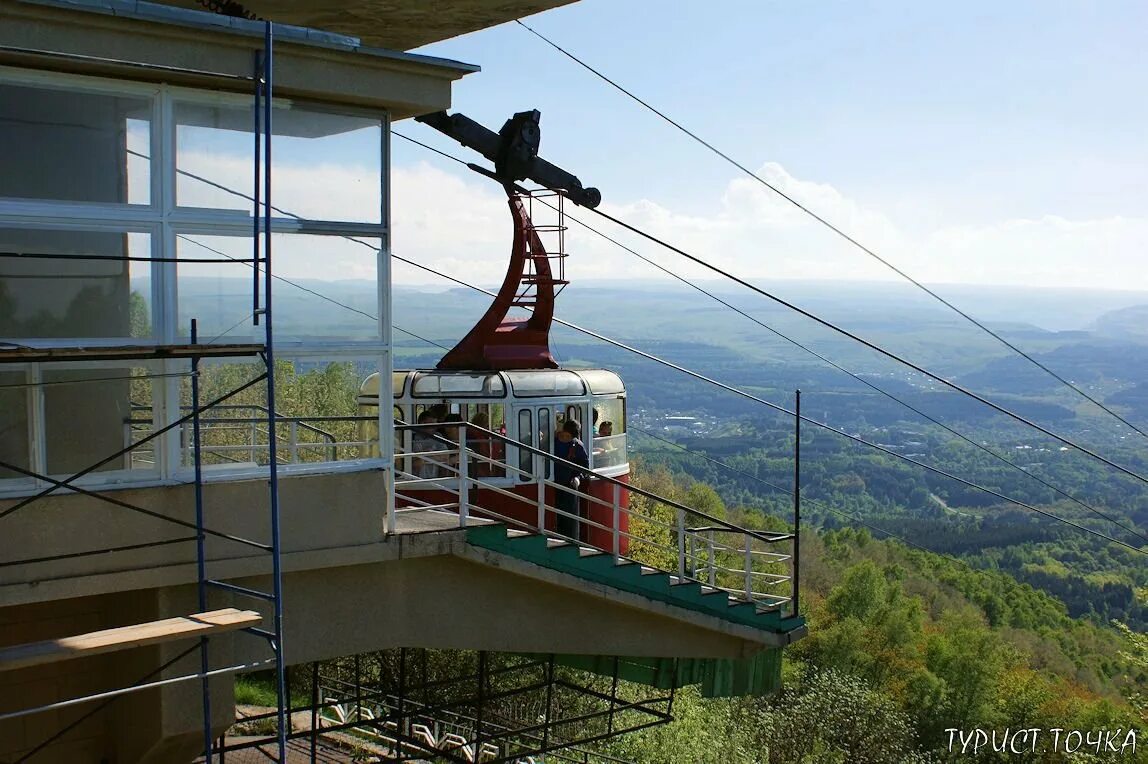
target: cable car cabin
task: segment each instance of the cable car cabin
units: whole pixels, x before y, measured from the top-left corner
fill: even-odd
[[[466,372],[440,370],[394,371],[394,418],[397,423],[416,423],[423,412],[434,410],[500,434],[506,439],[485,437],[477,428],[468,431],[468,449],[490,460],[472,459],[469,463],[469,503],[474,513],[485,507],[495,519],[507,518],[532,528],[537,527],[541,480],[553,480],[554,462],[538,454],[513,447],[516,442],[553,454],[555,436],[569,418],[579,422],[590,462],[590,476],[578,490],[601,500],[604,504],[582,499],[579,515],[598,525],[613,529],[615,484],[593,478],[600,475],[628,483],[629,469],[626,444],[626,395],[621,377],[609,370],[524,369],[500,371]],[[439,468],[440,481],[403,489],[403,496],[396,495],[396,507],[423,506],[410,498],[433,505],[458,502],[456,473]],[[398,429],[395,434],[396,474],[428,476],[425,466],[417,463],[414,431]],[[358,400],[360,415],[377,418],[379,381],[376,373],[362,383]],[[581,540],[609,549],[611,532],[584,523]],[[546,506],[555,507],[555,487],[543,485]],[[618,489],[618,503],[623,510],[629,506],[628,490]],[[365,425],[375,430],[362,439],[378,442],[377,419]],[[628,533],[628,514],[619,513],[619,532]],[[547,529],[554,531],[555,514],[546,512]],[[627,537],[620,539],[625,554]],[[512,499],[506,491],[523,498]]]

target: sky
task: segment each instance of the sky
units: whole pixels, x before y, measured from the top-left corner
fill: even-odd
[[[858,2],[786,3],[762,0],[680,4],[586,0],[529,18],[527,22],[924,282],[1148,290],[1148,101],[1147,4],[1140,2]],[[602,191],[603,209],[750,279],[892,280],[897,277],[513,22],[422,48],[419,52],[480,64],[484,70],[455,83],[452,107],[496,130],[515,111],[537,108],[542,112],[542,155]],[[499,187],[459,166],[396,138],[392,153],[394,252],[485,284],[498,283],[509,251],[509,216]],[[658,278],[658,271],[575,226],[567,238],[572,278]],[[702,272],[580,210],[575,215],[663,264],[693,277]],[[393,128],[469,160],[476,156],[423,125],[404,120]],[[435,283],[429,276],[396,264],[396,284]]]

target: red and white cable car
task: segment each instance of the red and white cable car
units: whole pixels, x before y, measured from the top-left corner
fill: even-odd
[[[440,424],[447,418],[476,425],[467,429],[467,448],[483,457],[468,463],[473,484],[468,496],[469,508],[537,528],[537,501],[555,507],[554,463],[540,453],[516,447],[515,443],[553,454],[555,434],[571,419],[578,421],[589,458],[589,478],[578,489],[600,501],[582,500],[578,513],[590,521],[582,526],[583,542],[607,548],[617,516],[620,533],[628,533],[628,512],[613,512],[613,504],[628,509],[629,492],[595,475],[628,483],[629,469],[626,445],[626,391],[620,376],[606,369],[561,369],[548,347],[556,294],[565,286],[562,207],[567,199],[593,208],[601,199],[595,188],[584,189],[576,178],[537,157],[539,112],[517,113],[497,135],[460,115],[439,114],[420,119],[495,161],[496,171],[476,170],[501,182],[507,192],[514,233],[510,264],[494,303],[463,339],[440,360],[435,369],[393,372],[394,420],[414,424],[429,411]],[[442,506],[458,500],[446,483],[427,478],[421,485],[404,488],[402,497],[396,496],[396,506]],[[408,475],[419,474],[417,431],[396,429],[396,472]],[[372,375],[361,386],[358,402],[363,415],[376,414],[380,387],[378,375]],[[535,225],[532,213],[540,202],[558,215],[556,224]],[[531,195],[513,182],[528,177],[552,191]],[[554,512],[545,513],[547,530],[554,531]],[[544,235],[558,242],[549,252],[542,242]],[[439,434],[451,440],[450,421]],[[480,427],[504,437],[483,437]]]

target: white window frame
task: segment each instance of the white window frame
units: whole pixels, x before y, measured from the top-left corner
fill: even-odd
[[[0,197],[0,226],[149,233],[152,258],[176,257],[177,235],[236,235],[250,238],[254,225],[249,211],[176,206],[176,126],[174,108],[177,102],[250,108],[253,97],[249,95],[0,66],[0,84],[150,99],[150,198],[148,204],[117,204]],[[380,223],[370,223],[273,217],[270,227],[272,233],[365,237],[377,241],[378,331],[372,338],[339,340],[275,335],[278,360],[370,361],[376,365],[381,381],[380,398],[391,399],[392,379],[390,279],[390,123],[388,114],[355,107],[275,98],[272,105],[301,107],[378,120],[380,127]],[[84,488],[141,487],[189,482],[194,470],[182,466],[179,443],[181,428],[175,428],[159,438],[156,448],[157,470],[122,470],[94,473],[75,482]],[[179,343],[177,263],[151,263],[151,314],[154,341],[161,344]],[[0,364],[0,370],[22,372],[32,385],[29,401],[30,470],[45,475],[43,391],[37,384],[45,369],[73,367],[73,364]],[[279,466],[281,474],[389,469],[393,458],[392,423],[386,407],[380,406],[380,458]],[[155,380],[153,409],[157,429],[179,420],[180,379],[175,377]],[[139,338],[3,338],[8,342],[41,347],[114,347],[140,344]],[[0,480],[0,496],[23,495],[49,487],[48,481],[20,479]],[[104,363],[121,368],[144,365],[172,374],[189,371],[188,361],[153,360]],[[212,471],[209,480],[236,480],[267,475],[265,468]],[[101,365],[85,362],[79,366],[96,369]]]

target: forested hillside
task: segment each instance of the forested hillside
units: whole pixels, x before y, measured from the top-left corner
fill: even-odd
[[[809,620],[810,636],[787,651],[786,689],[777,697],[762,699],[702,699],[687,689],[675,703],[676,723],[618,739],[610,751],[639,762],[857,762],[966,761],[948,750],[948,729],[1122,730],[1117,740],[1126,744],[1128,730],[1138,729],[1136,753],[1125,745],[1122,758],[1050,752],[1048,733],[1035,754],[998,756],[1001,761],[1148,761],[1143,729],[1148,722],[1148,644],[1131,632],[1068,616],[1060,601],[1001,572],[978,570],[962,562],[873,537],[867,530],[839,529],[804,535],[802,607]],[[638,480],[644,487],[701,503],[710,511],[752,524],[755,510],[728,510],[710,488],[662,469],[645,469]]]

